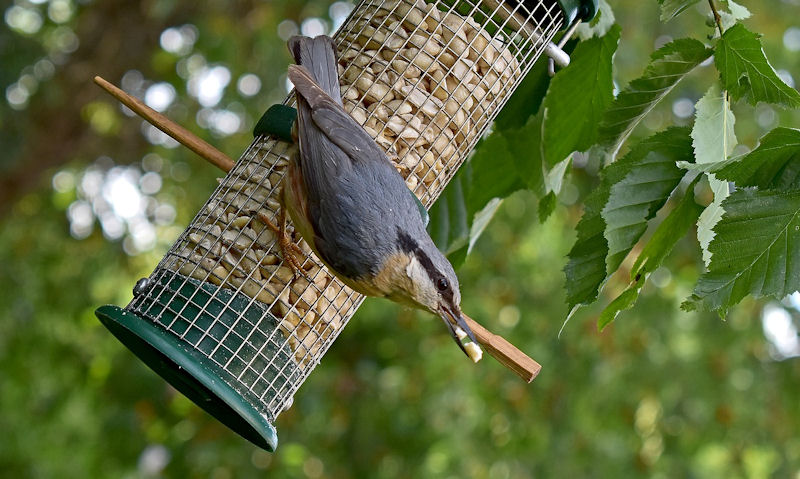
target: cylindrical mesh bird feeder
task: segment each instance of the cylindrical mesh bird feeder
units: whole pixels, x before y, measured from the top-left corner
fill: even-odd
[[[150,276],[137,282],[132,302],[124,309],[104,305],[96,312],[105,325],[146,363],[197,404],[256,445],[273,451],[278,442],[272,423],[278,414],[290,406],[294,393],[311,372],[363,300],[326,270],[304,242],[295,236],[304,255],[301,275],[284,264],[272,224],[278,224],[280,184],[295,147],[277,134],[286,108],[268,111],[257,129],[258,135]],[[559,30],[581,18],[592,18],[597,4],[591,0],[437,0],[366,0],[359,3],[334,37],[338,49],[341,90],[345,108],[384,149],[408,186],[426,208],[433,203],[519,83],[544,51],[561,63],[564,54],[550,42]]]

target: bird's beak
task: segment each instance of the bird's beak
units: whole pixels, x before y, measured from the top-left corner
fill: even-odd
[[[439,312],[440,317],[442,318],[451,335],[461,350],[471,359],[476,362],[480,359],[480,349],[477,345],[477,341],[470,327],[467,325],[461,312],[458,308],[451,308],[443,305]],[[465,347],[465,341],[468,345],[470,341],[475,345],[470,347],[470,351]],[[467,337],[469,340],[464,341]]]

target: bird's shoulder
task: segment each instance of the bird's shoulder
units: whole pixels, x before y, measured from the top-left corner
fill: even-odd
[[[312,110],[311,115],[313,123],[323,134],[355,163],[388,162],[388,158],[385,153],[359,123],[354,120],[339,104],[329,98],[325,101],[321,102]]]

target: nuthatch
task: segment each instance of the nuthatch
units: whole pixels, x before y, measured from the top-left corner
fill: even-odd
[[[358,123],[344,110],[341,98],[334,43],[327,35],[311,38],[296,36],[289,39],[289,48],[297,64],[289,67],[288,75],[296,90],[298,117],[295,127],[299,151],[290,163],[283,187],[283,203],[297,230],[314,252],[338,278],[357,292],[370,296],[385,297],[396,302],[429,311],[441,317],[460,348],[471,357],[461,340],[466,336],[477,344],[475,337],[462,316],[458,280],[452,266],[437,248],[427,232],[413,195],[384,152]]]

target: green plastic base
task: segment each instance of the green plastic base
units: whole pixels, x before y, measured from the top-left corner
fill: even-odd
[[[277,432],[264,414],[257,409],[253,398],[248,398],[221,379],[227,373],[195,349],[191,349],[176,336],[150,321],[116,306],[108,305],[97,309],[96,314],[102,323],[124,344],[152,369],[178,390],[218,420],[256,445],[271,452],[277,447]]]

